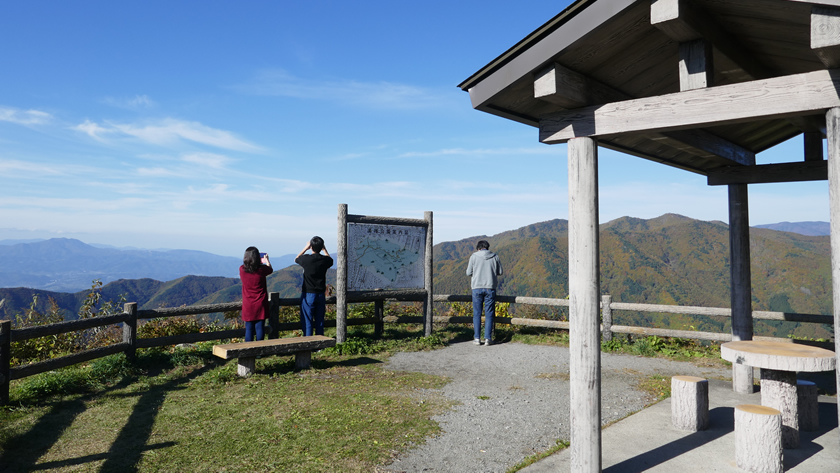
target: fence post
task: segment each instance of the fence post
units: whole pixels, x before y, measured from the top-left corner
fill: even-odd
[[[374,335],[377,337],[381,337],[384,332],[384,299],[379,299],[374,302],[374,316],[376,320],[374,327],[375,331]]]
[[[124,304],[124,312],[128,314],[129,316],[128,320],[123,323],[123,334],[122,339],[123,343],[127,343],[131,345],[126,349],[125,354],[126,358],[131,361],[135,360],[136,356],[137,323],[137,303],[134,302]]]
[[[424,285],[426,292],[426,297],[424,301],[424,335],[427,337],[431,335],[433,326],[434,309],[433,288],[433,211],[424,211],[424,219],[427,223],[426,233],[425,250],[424,275]]]
[[[0,405],[7,405],[9,401],[10,367],[11,325],[11,320],[2,320],[0,323]]]
[[[266,334],[265,338],[270,339],[279,339],[279,311],[280,309],[279,292],[270,292],[268,296],[269,304],[269,323],[266,329]]]
[[[346,326],[347,310],[347,227],[348,204],[338,204],[338,219],[337,246],[336,255],[337,259],[336,270],[336,343],[344,343],[346,340],[347,324]]]
[[[602,334],[603,338],[603,341],[612,341],[612,334],[611,330],[612,320],[611,309],[610,305],[611,301],[611,297],[609,294],[601,295],[602,314],[602,318],[603,330]]]

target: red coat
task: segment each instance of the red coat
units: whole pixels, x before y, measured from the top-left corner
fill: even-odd
[[[268,298],[266,276],[274,272],[271,267],[263,265],[258,268],[257,272],[253,273],[249,273],[245,271],[244,266],[240,266],[240,277],[242,284],[242,307],[241,314],[242,320],[247,322],[267,319],[268,313]]]

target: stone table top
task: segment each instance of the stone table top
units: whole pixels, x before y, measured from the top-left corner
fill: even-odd
[[[775,370],[796,372],[800,371],[809,372],[829,371],[835,369],[836,365],[835,353],[829,350],[801,344],[767,341],[748,340],[727,342],[721,345],[721,357],[725,360],[754,367]]]

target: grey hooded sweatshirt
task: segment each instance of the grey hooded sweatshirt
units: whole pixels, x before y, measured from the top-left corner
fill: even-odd
[[[497,277],[503,274],[502,266],[498,257],[495,253],[489,250],[479,250],[471,255],[466,271],[466,275],[471,277],[471,289],[496,289],[497,285]]]

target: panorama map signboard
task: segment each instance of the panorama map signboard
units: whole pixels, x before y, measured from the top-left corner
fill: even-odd
[[[347,290],[360,290],[410,288],[424,288],[425,241],[426,229],[422,227],[393,225],[354,223],[347,223]]]

